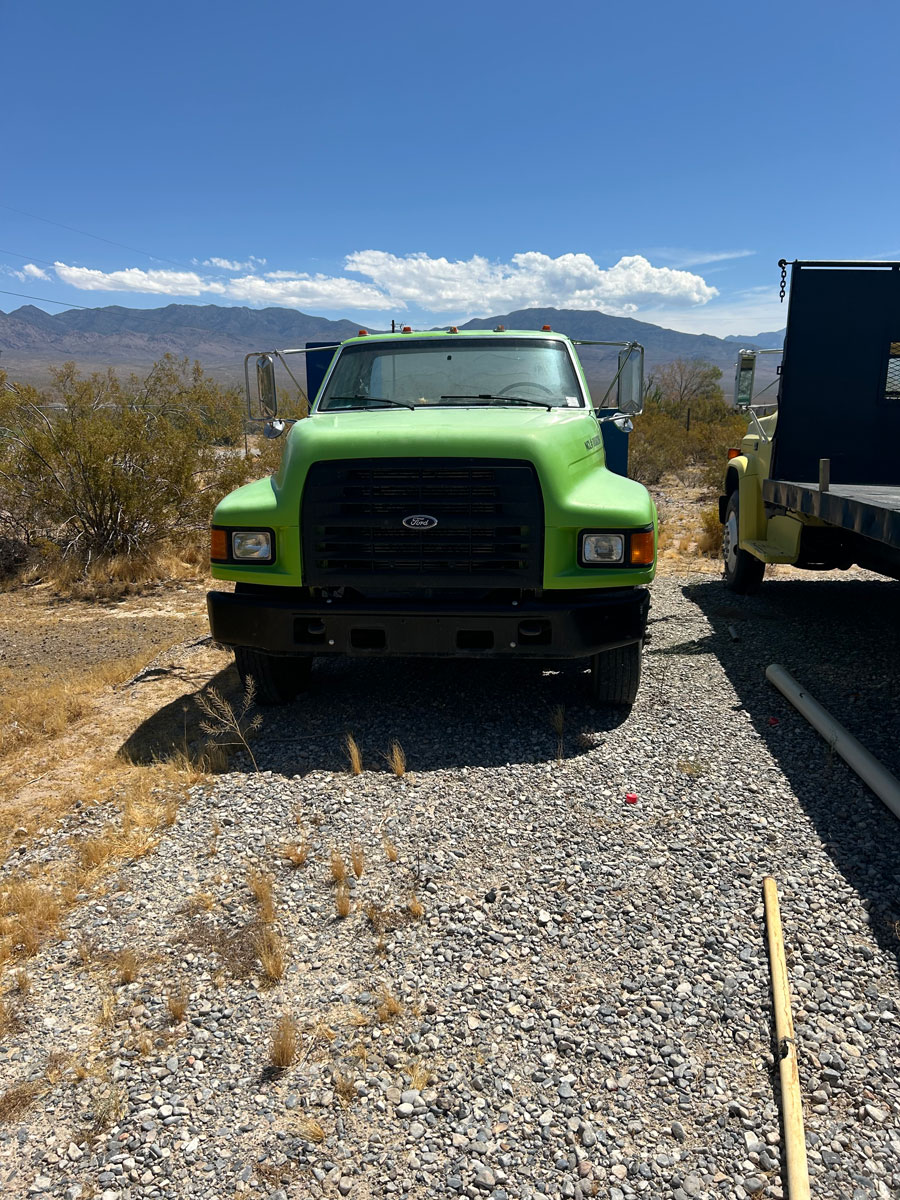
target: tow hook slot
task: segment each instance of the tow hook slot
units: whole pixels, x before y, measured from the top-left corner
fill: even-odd
[[[548,645],[551,641],[551,622],[543,620],[521,621],[518,626],[518,642],[532,645]]]
[[[306,619],[299,617],[294,621],[294,644],[306,646],[321,644],[325,644],[326,625],[320,618]]]

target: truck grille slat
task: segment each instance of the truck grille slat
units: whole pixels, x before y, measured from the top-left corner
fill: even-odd
[[[542,574],[543,501],[533,465],[515,460],[424,459],[323,460],[309,468],[301,508],[304,580],[311,585],[357,586],[378,581],[396,586],[423,585],[452,582],[465,587],[467,577],[480,586],[539,586]],[[438,524],[427,530],[406,529],[402,519],[419,513],[433,517]]]

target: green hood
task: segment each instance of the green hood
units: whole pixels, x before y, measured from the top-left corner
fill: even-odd
[[[317,414],[295,423],[288,434],[280,468],[274,478],[250,484],[230,494],[217,506],[214,525],[274,528],[280,546],[279,563],[270,568],[272,582],[295,582],[299,568],[299,514],[304,483],[311,464],[322,460],[411,457],[452,457],[520,460],[534,463],[541,486],[546,516],[544,587],[624,586],[650,581],[654,568],[604,569],[603,574],[577,566],[578,533],[586,529],[623,530],[656,527],[656,509],[645,487],[606,469],[600,425],[590,409],[498,407],[484,405],[477,407],[387,409]],[[217,567],[214,574],[221,578],[249,578],[240,568]]]

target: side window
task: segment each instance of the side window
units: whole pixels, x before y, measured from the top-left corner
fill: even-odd
[[[891,401],[900,401],[900,341],[890,343],[887,361],[883,399]]]

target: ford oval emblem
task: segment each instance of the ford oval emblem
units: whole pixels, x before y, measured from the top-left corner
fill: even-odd
[[[416,530],[428,530],[434,528],[438,523],[437,519],[432,516],[423,514],[413,514],[402,519],[403,526],[409,529]]]

